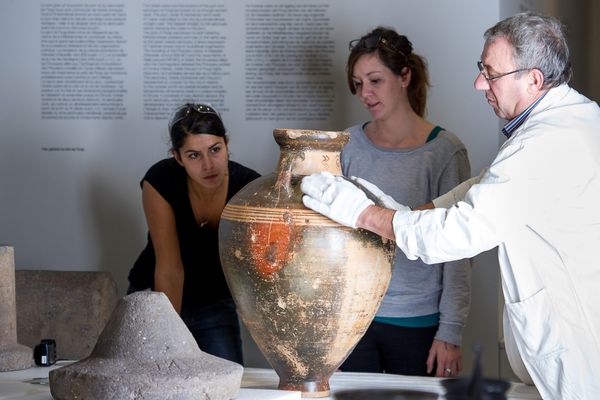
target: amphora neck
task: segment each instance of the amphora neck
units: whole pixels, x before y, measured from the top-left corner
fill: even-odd
[[[342,175],[340,156],[342,148],[349,141],[349,133],[342,131],[331,131],[288,129],[275,129],[273,133],[275,140],[280,147],[280,155],[278,166],[277,186],[285,188],[289,193],[292,178],[311,174],[316,172],[327,171],[335,175]]]

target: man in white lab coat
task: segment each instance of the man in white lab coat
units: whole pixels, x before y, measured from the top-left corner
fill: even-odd
[[[571,74],[568,49],[561,24],[555,19],[522,13],[500,22],[485,33],[485,43],[475,84],[498,116],[509,121],[502,131],[509,137],[488,169],[474,181],[464,196],[458,192],[449,196],[457,201],[447,208],[413,211],[397,203],[368,182],[358,180],[377,195],[388,208],[376,207],[358,186],[344,179],[323,173],[304,177],[302,184],[304,204],[346,226],[364,228],[396,240],[397,246],[411,259],[421,258],[428,263],[438,263],[470,257],[497,246],[508,319],[521,357],[533,381],[544,399],[597,399],[600,395],[600,205],[600,110],[597,105],[568,86]]]

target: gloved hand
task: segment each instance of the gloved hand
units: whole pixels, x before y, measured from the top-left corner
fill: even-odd
[[[361,186],[362,186],[370,192],[376,197],[380,200],[383,206],[389,209],[393,209],[399,211],[411,211],[410,208],[397,202],[390,196],[386,194],[374,184],[364,179],[357,177],[353,176],[350,178]]]
[[[303,177],[300,189],[305,194],[302,199],[305,206],[341,224],[349,227],[356,228],[356,223],[359,216],[368,206],[374,204],[373,200],[368,199],[365,193],[352,182],[340,176],[335,176],[328,172],[322,172]]]

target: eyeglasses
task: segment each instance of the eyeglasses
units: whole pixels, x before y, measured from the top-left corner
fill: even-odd
[[[491,76],[487,73],[484,65],[482,61],[480,60],[478,61],[477,62],[477,66],[480,73],[488,82],[493,81],[505,76],[519,72],[529,70],[529,68],[524,68],[497,75]]]
[[[407,56],[402,51],[398,49],[388,40],[381,35],[379,37],[375,37],[375,36],[364,39],[356,39],[349,42],[349,50],[351,51],[356,48],[362,48],[366,50],[373,50],[379,48],[383,48],[401,55],[405,57]]]
[[[179,108],[174,112],[169,124],[169,130],[178,123],[185,119],[189,116],[192,111],[202,114],[211,114],[215,115],[220,118],[220,114],[213,108],[213,106],[207,103],[200,103],[196,104],[188,103]]]

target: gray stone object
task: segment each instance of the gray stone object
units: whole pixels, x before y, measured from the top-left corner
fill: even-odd
[[[15,284],[14,250],[11,246],[0,245],[0,372],[30,368],[33,364],[33,352],[31,348],[18,344],[17,339],[16,305]]]
[[[78,360],[90,355],[99,336],[114,310],[119,299],[116,284],[109,272],[85,271],[21,270],[17,270],[15,273],[16,285],[17,321],[18,342],[33,348],[43,339],[54,339],[56,343],[57,359]]]
[[[243,372],[241,365],[202,352],[190,332],[163,293],[145,291],[131,294],[120,301],[110,318],[90,356],[76,363],[53,370],[49,374],[50,391],[54,399],[60,400],[83,399],[93,400],[116,399],[134,399],[155,400],[178,399],[227,400],[235,397],[239,391]]]

